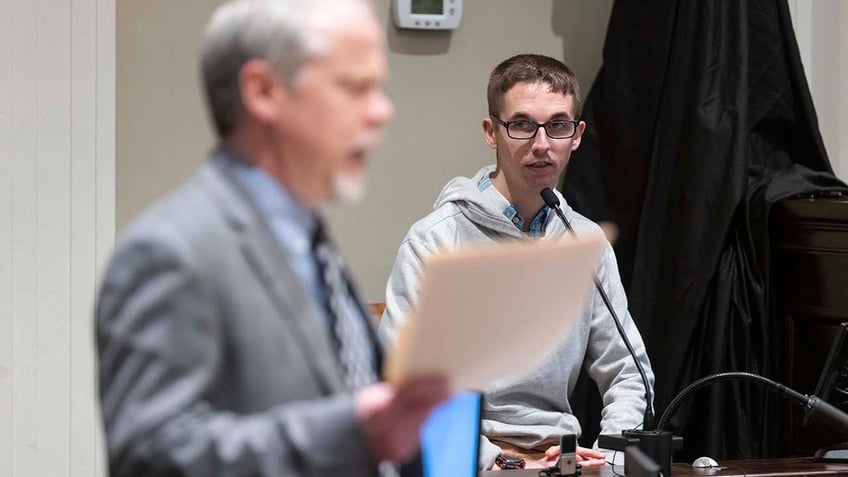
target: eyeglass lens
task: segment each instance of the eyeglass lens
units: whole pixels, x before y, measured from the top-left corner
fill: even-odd
[[[531,121],[515,121],[509,123],[508,130],[510,137],[517,139],[528,139],[534,137],[539,127],[543,127],[549,138],[558,139],[568,138],[574,135],[575,131],[575,124],[569,121],[553,120],[541,125]]]

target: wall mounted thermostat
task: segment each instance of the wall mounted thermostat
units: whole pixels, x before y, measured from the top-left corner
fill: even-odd
[[[430,30],[441,30],[454,29],[459,26],[462,14],[462,0],[393,0],[393,4],[395,25],[399,28]]]

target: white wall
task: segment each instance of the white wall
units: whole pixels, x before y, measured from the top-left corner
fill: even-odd
[[[848,128],[848,68],[848,5],[842,0],[790,0],[789,4],[798,43],[817,114],[825,146],[836,175],[844,181],[848,181],[848,137],[845,133]]]
[[[384,146],[372,157],[369,196],[361,206],[328,210],[328,221],[367,299],[382,302],[385,286],[399,243],[409,226],[428,212],[440,188],[454,175],[471,175],[482,165],[495,160],[482,141],[480,122],[486,113],[485,88],[489,72],[500,61],[516,53],[533,52],[560,58],[573,67],[586,92],[600,65],[602,47],[612,0],[467,0],[461,26],[453,32],[401,32],[387,25],[391,74],[388,92],[398,108],[398,118],[389,128]],[[157,0],[118,3],[117,221],[120,228],[154,198],[177,186],[200,164],[213,142],[198,88],[196,47],[208,16],[218,2],[211,0],[181,2]],[[390,26],[390,0],[375,0],[378,13]]]
[[[100,430],[96,405],[92,310],[96,272],[112,242],[114,229],[114,0],[0,0],[0,475],[7,477],[32,476],[103,476]]]

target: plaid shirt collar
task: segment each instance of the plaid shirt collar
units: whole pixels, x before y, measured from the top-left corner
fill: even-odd
[[[507,219],[518,229],[523,231],[525,222],[524,218],[520,215],[516,207],[505,198],[494,186],[488,174],[484,174],[481,178],[478,183],[479,190],[485,194],[490,194],[495,201],[503,206],[502,212]],[[544,236],[545,226],[548,219],[549,208],[543,207],[531,221],[529,228],[528,235],[534,237],[540,237]]]

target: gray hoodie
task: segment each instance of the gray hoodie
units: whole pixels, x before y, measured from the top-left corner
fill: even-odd
[[[640,426],[645,408],[644,388],[636,368],[600,296],[593,290],[577,324],[555,351],[536,368],[517,378],[491,384],[485,391],[483,413],[480,461],[481,468],[490,468],[500,451],[489,439],[501,440],[528,449],[543,445],[556,445],[560,435],[568,433],[581,434],[580,424],[573,415],[569,401],[581,368],[585,368],[596,383],[603,398],[601,434],[614,434]],[[393,342],[396,331],[414,304],[423,261],[433,254],[451,251],[471,243],[530,239],[528,235],[516,227],[503,213],[506,200],[498,194],[483,193],[478,185],[482,177],[491,173],[495,166],[482,168],[473,178],[456,177],[446,185],[435,202],[434,211],[414,224],[401,244],[387,287],[385,312],[380,323],[380,334],[385,343]],[[608,243],[597,268],[597,274],[610,299],[653,386],[654,378],[641,336],[630,315],[612,247]],[[598,229],[597,225],[572,210],[557,191],[565,215],[577,232]],[[553,213],[548,213],[541,240],[559,240],[567,231]],[[521,338],[521,317],[516,317],[516,337]]]

